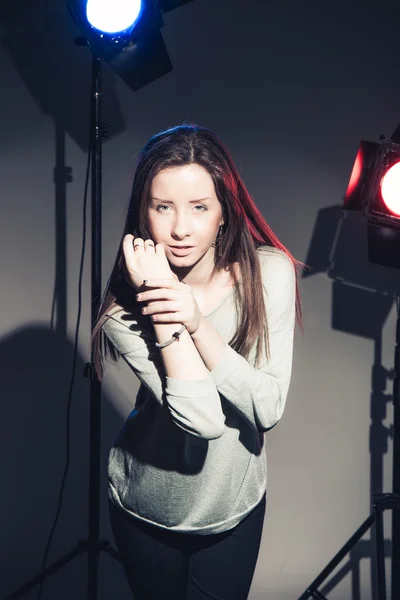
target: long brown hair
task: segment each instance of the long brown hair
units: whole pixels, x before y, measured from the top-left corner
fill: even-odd
[[[237,279],[232,267],[233,263],[239,263],[242,286],[235,286],[235,298],[239,324],[236,333],[229,343],[233,349],[247,358],[252,347],[256,343],[256,362],[260,359],[263,351],[268,355],[268,329],[260,266],[256,251],[258,246],[269,246],[281,249],[293,263],[296,273],[296,314],[298,323],[302,329],[302,315],[298,284],[299,270],[304,264],[295,259],[274,234],[255,204],[245,186],[227,149],[215,133],[206,128],[191,124],[184,124],[153,135],[141,151],[134,178],[131,197],[125,225],[114,266],[105,289],[91,337],[94,367],[98,380],[103,379],[104,359],[117,360],[119,353],[105,335],[101,328],[107,318],[106,314],[113,308],[119,306],[128,310],[133,310],[134,291],[125,277],[122,243],[124,236],[129,233],[144,239],[150,238],[148,219],[148,206],[150,201],[152,180],[163,169],[196,163],[206,169],[212,178],[218,198],[221,204],[224,218],[221,247],[221,256],[215,251],[214,273],[227,267],[236,283]]]

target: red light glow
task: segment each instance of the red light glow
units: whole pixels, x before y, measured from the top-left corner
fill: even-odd
[[[348,186],[344,199],[344,208],[351,203],[353,194],[355,193],[359,184],[362,171],[363,163],[364,159],[361,147],[358,151],[354,164],[350,178]]]
[[[348,189],[347,193],[349,194],[353,193],[354,190],[359,180],[362,168],[363,157],[362,156],[362,152],[360,149],[357,154],[351,175],[348,187]]]
[[[388,210],[396,216],[400,216],[400,162],[396,162],[384,175],[381,182],[381,190],[382,198]]]

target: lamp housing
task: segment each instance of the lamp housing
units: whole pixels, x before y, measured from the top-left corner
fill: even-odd
[[[392,228],[400,230],[400,145],[390,140],[384,140],[381,145],[375,159],[366,191],[366,203],[364,212],[370,222]]]
[[[366,141],[361,141],[356,157],[342,207],[344,210],[359,211],[363,213],[367,220],[368,252],[368,258],[370,262],[394,268],[400,269],[400,144],[385,138],[380,144]]]
[[[361,210],[370,222],[390,228],[400,229],[400,145],[390,140],[385,140],[380,144],[362,140],[357,153],[343,203],[343,210]]]
[[[86,9],[88,0],[66,0],[68,11],[81,31],[83,37],[90,47],[94,55],[104,60],[125,82],[132,90],[136,91],[172,70],[172,65],[160,31],[164,24],[163,13],[174,9],[193,0],[176,1],[172,0],[142,0],[139,17],[128,27],[122,31],[111,33],[104,32],[96,28],[89,22]]]

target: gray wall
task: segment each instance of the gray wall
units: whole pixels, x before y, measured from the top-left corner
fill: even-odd
[[[248,187],[271,227],[297,258],[306,261],[318,214],[340,205],[360,139],[376,140],[382,132],[390,136],[400,119],[399,53],[396,38],[399,9],[387,5],[369,10],[361,0],[331,4],[309,1],[305,6],[290,0],[279,4],[254,0],[198,0],[167,15],[163,33],[174,67],[173,72],[135,93],[104,67],[105,120],[109,123],[110,138],[104,147],[103,230],[103,281],[108,277],[120,239],[137,153],[152,133],[188,119],[216,130],[229,147]],[[72,45],[75,30],[61,3],[40,2],[30,30],[20,5],[12,18],[22,29],[4,29],[0,53],[2,134],[0,138],[1,256],[1,392],[2,398],[0,471],[2,484],[0,499],[0,591],[4,597],[38,573],[55,514],[66,456],[66,421],[78,303],[78,279],[81,253],[90,77],[90,51]],[[370,307],[379,303],[384,286],[374,285],[382,270],[367,263],[364,225],[358,221],[339,249],[349,282],[370,290],[371,304],[361,292],[353,315],[354,304],[332,302],[333,279],[341,277],[340,270],[312,275],[301,282],[305,332],[296,336],[293,375],[285,416],[267,436],[269,463],[268,506],[261,548],[250,599],[291,600],[297,598],[370,512],[371,491],[391,491],[391,444],[383,428],[392,424],[392,409],[389,400],[370,438],[371,410],[380,410],[371,398],[371,370],[378,347],[382,366],[392,368],[396,314],[390,300],[374,338],[331,326],[338,319],[358,319],[359,326],[373,318]],[[87,535],[88,432],[89,387],[81,372],[88,357],[90,326],[90,243],[87,239],[78,353],[71,409],[70,466],[60,519],[49,556],[51,562],[75,547]],[[102,455],[104,475],[108,450],[134,402],[138,382],[123,364],[108,368],[104,382]],[[84,554],[46,581],[42,599],[84,598],[87,590]],[[352,564],[360,562],[361,596],[352,587],[351,572],[337,578],[325,593],[333,600],[372,598],[370,571],[371,546],[368,534]],[[101,599],[131,597],[121,569],[109,556],[101,555]],[[66,251],[66,288],[59,282],[58,291],[66,294],[52,320],[57,240]],[[73,182],[55,187],[53,169],[64,162],[72,168]],[[65,241],[61,230],[56,236],[56,204],[62,201],[64,186],[66,196]],[[106,481],[102,480],[102,537],[112,539],[106,512]],[[387,514],[386,539],[390,538],[390,518]]]

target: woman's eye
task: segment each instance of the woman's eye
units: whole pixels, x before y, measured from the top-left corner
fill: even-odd
[[[168,212],[164,209],[167,209],[171,207],[168,205],[157,205],[156,210],[159,212]],[[206,211],[208,210],[206,206],[202,205],[195,205],[196,212],[201,212]]]

